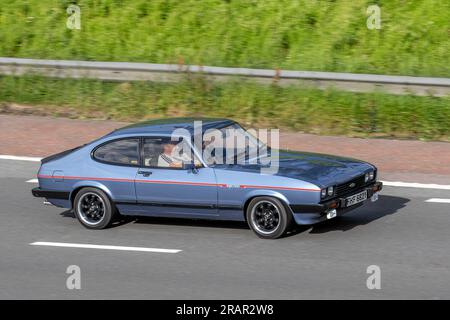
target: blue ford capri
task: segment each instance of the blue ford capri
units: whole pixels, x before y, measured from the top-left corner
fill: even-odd
[[[376,201],[383,184],[377,180],[377,167],[363,161],[335,156],[302,152],[289,152],[270,148],[235,122],[227,119],[205,119],[175,118],[139,123],[116,130],[101,138],[83,146],[44,158],[38,173],[39,187],[32,189],[33,196],[45,198],[45,203],[64,208],[71,208],[82,225],[91,229],[102,229],[108,227],[120,215],[169,217],[245,221],[259,237],[271,239],[282,237],[293,224],[308,225],[331,219],[361,206],[368,201]],[[227,144],[215,144],[222,137],[226,140],[228,133],[234,131],[237,137],[246,141],[242,146],[231,147]],[[212,132],[215,139],[206,140],[205,136]],[[248,150],[257,145],[259,151],[255,153]],[[199,144],[194,137],[199,135],[202,139]],[[201,121],[200,132],[195,124]],[[272,172],[264,170],[273,165]],[[266,160],[275,154],[270,163]]]

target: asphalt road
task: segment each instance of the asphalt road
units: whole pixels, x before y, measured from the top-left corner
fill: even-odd
[[[72,214],[62,209],[43,205],[41,199],[33,198],[29,190],[36,185],[25,181],[34,178],[39,164],[31,162],[0,160],[0,299],[93,299],[121,298],[128,299],[263,299],[360,298],[367,299],[416,298],[435,299],[450,298],[450,203],[430,203],[425,200],[432,198],[450,198],[450,191],[441,190],[385,187],[379,201],[356,210],[343,217],[311,227],[301,228],[288,237],[277,240],[260,240],[244,224],[182,220],[156,219],[131,220],[107,230],[93,231],[85,229],[74,219]],[[29,244],[38,241],[176,249],[183,250],[178,253],[160,253],[35,246]],[[81,290],[69,290],[66,286],[66,270],[69,265],[78,265],[81,270]],[[381,268],[381,289],[369,290],[366,285],[367,269],[372,264]]]

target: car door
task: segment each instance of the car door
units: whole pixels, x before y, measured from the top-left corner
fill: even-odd
[[[146,137],[142,138],[141,150],[142,160],[135,180],[135,184],[137,201],[141,211],[146,215],[159,216],[187,216],[191,217],[214,216],[218,215],[217,206],[217,185],[214,170],[211,168],[205,167],[196,160],[197,167],[188,169],[181,167],[169,167],[165,162],[160,160],[160,156],[164,153],[165,146],[171,137],[161,136],[156,137]]]

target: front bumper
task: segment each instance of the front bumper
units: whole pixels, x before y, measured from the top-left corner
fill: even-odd
[[[350,194],[333,199],[323,203],[308,205],[290,205],[294,218],[296,223],[302,225],[309,225],[328,220],[327,213],[334,209],[336,210],[338,216],[342,215],[363,205],[367,201],[376,193],[382,190],[383,186],[382,182],[376,182],[372,184],[354,191]],[[346,207],[346,198],[350,196],[364,191],[365,189],[367,192],[367,200],[364,201],[349,207]]]

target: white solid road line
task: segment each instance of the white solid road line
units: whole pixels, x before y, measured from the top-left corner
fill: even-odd
[[[405,187],[413,188],[426,189],[433,189],[450,190],[450,185],[430,184],[414,183],[396,182],[386,181],[382,181],[385,186]]]
[[[449,203],[450,205],[450,199],[434,198],[432,198],[427,200],[424,202],[437,203]]]
[[[415,183],[395,182],[386,181],[382,181],[384,186],[405,187],[411,188],[428,189],[450,190],[450,185],[429,184]],[[25,182],[29,183],[38,183],[38,179],[31,179]]]
[[[383,181],[382,181],[385,186],[405,187],[416,188],[429,189],[433,189],[450,190],[450,185],[427,184],[415,183],[395,182]],[[38,183],[38,179],[31,179],[25,182],[29,183]]]
[[[416,183],[412,183],[392,181],[382,181],[385,186],[404,187],[424,189],[431,189],[450,190],[450,185],[430,184]],[[0,160],[9,160],[24,161],[28,161],[39,162],[43,158],[35,157],[16,156],[10,155],[0,155]],[[37,183],[37,179],[33,179],[26,181],[29,183]]]
[[[136,247],[120,246],[102,245],[82,244],[70,243],[48,242],[34,242],[29,245],[38,246],[64,247],[69,248],[81,248],[94,249],[107,250],[130,251],[148,252],[163,253],[178,253],[183,250],[173,249],[150,248],[142,247]]]
[[[5,160],[10,160],[23,161],[27,161],[38,162],[42,160],[42,158],[36,157],[17,156],[7,155],[0,155],[0,159]]]

